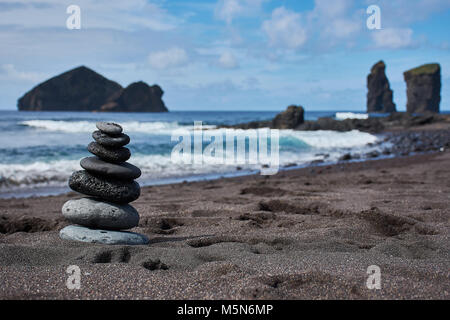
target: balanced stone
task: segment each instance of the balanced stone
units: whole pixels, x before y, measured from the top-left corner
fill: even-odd
[[[95,125],[100,129],[92,134],[95,141],[88,144],[88,150],[96,156],[83,158],[79,163],[84,170],[74,172],[69,179],[69,187],[87,197],[75,200],[69,200],[63,205],[62,213],[65,218],[76,225],[67,226],[60,231],[60,238],[93,243],[112,244],[141,245],[149,243],[148,237],[137,233],[120,231],[138,226],[139,222],[139,214],[129,203],[137,199],[140,195],[140,185],[134,180],[141,176],[141,170],[137,167],[126,162],[131,156],[130,149],[122,147],[130,142],[130,137],[122,132],[122,126],[109,122],[100,122]]]
[[[131,153],[129,149],[124,147],[115,148],[113,149],[105,147],[95,142],[91,142],[87,147],[88,151],[102,159],[109,162],[115,163],[119,163],[127,161],[131,157]]]
[[[93,132],[92,136],[95,140],[98,143],[103,146],[108,147],[116,148],[121,147],[129,143],[130,139],[128,135],[121,133],[120,135],[116,136],[111,136],[104,133],[98,130]]]
[[[73,173],[69,180],[69,187],[75,191],[104,200],[116,203],[128,203],[137,199],[140,195],[140,187],[138,183],[134,181],[127,181],[108,178],[100,178],[91,174],[84,170],[80,170]]]
[[[131,164],[127,163],[123,163],[117,164],[105,162],[97,157],[88,157],[82,159],[80,163],[81,167],[89,172],[94,174],[122,180],[130,180],[137,179],[141,174],[141,170],[135,166]]]
[[[139,215],[135,208],[127,204],[123,205],[100,201],[92,198],[83,198],[75,200],[70,200],[65,203],[62,208],[62,213],[65,218],[71,222],[77,224],[87,227],[94,228],[113,230],[129,229],[138,226],[139,220]]]
[[[98,122],[97,124],[96,122],[96,127],[102,132],[112,136],[116,136],[121,134],[123,130],[121,126],[115,123],[109,122]]]
[[[149,239],[145,236],[137,233],[120,231],[116,231],[96,229],[92,229],[80,226],[71,225],[64,228],[60,231],[60,238],[68,240],[75,240],[84,242],[95,243],[118,245],[120,244],[125,245],[144,245],[149,243]]]

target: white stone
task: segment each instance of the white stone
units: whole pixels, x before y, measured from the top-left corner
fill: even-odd
[[[117,245],[121,244],[124,245],[144,245],[149,243],[149,239],[145,236],[137,233],[120,231],[102,230],[96,229],[92,229],[80,226],[71,225],[64,228],[60,231],[60,236],[62,239],[80,241],[84,242]]]
[[[75,200],[70,200],[65,203],[62,208],[62,213],[65,218],[71,222],[77,224],[87,227],[92,228],[115,230],[129,229],[137,226],[139,222],[139,215],[135,208],[127,204],[123,205],[97,200],[90,198],[83,198]]]

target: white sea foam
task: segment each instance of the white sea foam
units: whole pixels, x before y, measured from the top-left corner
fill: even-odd
[[[47,131],[71,133],[90,133],[96,129],[95,122],[83,121],[71,121],[49,120],[27,120],[19,123],[19,124]],[[192,128],[192,126],[180,125],[176,122],[149,122],[129,121],[127,122],[120,123],[125,132],[134,132],[152,134],[171,134],[172,131],[179,128]],[[214,127],[212,126],[202,126],[205,127]]]
[[[345,132],[339,132],[326,130],[310,131],[281,130],[280,134],[280,138],[284,136],[287,137],[293,137],[305,143],[314,148],[322,149],[325,148],[331,149],[338,148],[351,148],[364,146],[370,143],[376,142],[378,138],[374,135],[356,130]]]
[[[367,150],[367,144],[377,142],[377,136],[355,130],[348,132],[279,130],[280,144],[280,166],[294,163],[301,165],[322,158],[316,153],[324,153],[328,154],[326,161],[335,161],[351,147],[353,152],[363,152]],[[26,188],[53,187],[62,187],[67,186],[67,182],[73,171],[80,170],[79,160],[69,160],[55,159],[47,162],[41,161],[27,164],[15,163],[6,163],[0,164],[0,192],[9,192]],[[189,165],[171,162],[170,154],[158,154],[148,155],[135,153],[129,161],[141,168],[143,174],[139,181],[146,181],[170,178],[181,178],[199,175],[217,174],[218,175],[236,172],[236,165],[230,165],[214,164],[208,161],[202,165]],[[95,122],[83,121],[33,120],[27,120],[19,123],[26,126],[49,132],[76,133],[91,133],[95,128]],[[126,121],[121,124],[126,132],[134,132],[152,135],[165,135],[170,136],[174,130],[181,128],[192,130],[194,125],[181,125],[176,122],[150,122]],[[245,134],[247,130],[237,129],[216,129],[212,126],[202,125],[211,134],[225,134],[226,130],[231,130],[235,135]],[[260,165],[239,165],[244,170],[260,170]],[[162,137],[160,142],[170,144],[169,137]]]
[[[356,113],[348,112],[337,112],[335,116],[337,120],[354,119],[368,119],[369,115],[367,114]]]
[[[377,141],[376,136],[354,130],[349,132],[319,131],[304,131],[280,130],[280,137],[282,142],[284,137],[308,144],[311,147],[297,151],[280,151],[280,166],[294,163],[301,165],[322,158],[315,155],[319,152],[324,152],[328,154],[327,161],[335,161],[341,156],[345,149],[350,148],[355,152],[367,151],[367,144]],[[68,179],[73,172],[80,169],[79,160],[55,160],[48,162],[36,162],[29,164],[0,164],[0,191],[19,189],[26,187],[53,186],[66,186]],[[236,165],[229,165],[217,164],[207,161],[202,165],[194,165],[172,162],[170,154],[148,155],[136,154],[128,161],[141,168],[143,174],[140,181],[170,178],[188,177],[195,175],[230,173],[236,171]],[[240,165],[243,169],[252,170],[260,170],[260,165]],[[280,143],[281,149],[284,144]]]
[[[52,120],[29,120],[18,123],[22,125],[40,129],[50,131],[55,131],[71,133],[84,132],[91,132],[95,130],[95,124],[87,121],[79,121],[75,122]]]
[[[295,139],[308,145],[313,148],[321,149],[324,148],[349,148],[363,146],[367,145],[369,143],[374,143],[378,138],[374,135],[356,130],[344,132],[340,132],[328,130],[306,131],[299,131],[288,129],[279,130],[279,135],[280,139],[287,138]],[[225,134],[225,130],[228,130],[236,135],[245,134],[246,130],[240,129],[216,129],[208,131],[213,133],[218,132]],[[263,129],[255,129],[258,131]]]
[[[66,186],[69,178],[72,172],[83,169],[79,164],[79,160],[59,160],[48,162],[37,162],[29,164],[0,164],[0,192],[24,189],[28,187],[59,187]],[[212,165],[206,164],[201,166],[187,165],[183,163],[175,163],[171,161],[170,155],[141,155],[139,156],[133,156],[129,161],[140,168],[143,174],[141,180],[150,180],[167,178],[186,177],[192,175],[215,173],[233,172],[236,166]]]
[[[51,185],[58,186],[66,184],[71,172],[82,169],[81,168],[78,160],[55,160],[57,161],[45,162],[36,162],[29,164],[0,164],[0,189],[13,189],[33,185]]]

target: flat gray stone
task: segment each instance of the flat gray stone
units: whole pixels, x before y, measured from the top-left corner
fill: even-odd
[[[125,147],[113,148],[108,148],[101,145],[96,142],[92,142],[87,147],[88,151],[102,159],[109,162],[116,163],[121,163],[127,161],[131,157],[131,153],[129,149]]]
[[[131,164],[127,163],[123,163],[119,164],[109,163],[102,160],[97,157],[87,157],[82,159],[80,163],[81,167],[91,173],[112,178],[124,180],[132,180],[136,179],[141,176],[141,170],[137,167]]]
[[[93,132],[92,136],[96,142],[103,146],[112,148],[116,148],[121,147],[128,144],[130,141],[130,139],[128,135],[122,133],[116,136],[111,136],[104,133],[98,130]]]
[[[135,181],[126,181],[101,177],[101,178],[93,175],[84,170],[73,172],[69,180],[69,187],[73,190],[81,193],[90,196],[111,202],[123,204],[131,202],[137,199],[140,195],[140,185]]]
[[[65,203],[62,208],[62,215],[69,221],[76,224],[91,228],[114,230],[119,230],[130,229],[139,225],[139,215],[135,208],[127,204],[123,205],[100,201],[92,198],[81,198],[83,199],[70,200]]]
[[[123,130],[121,126],[118,124],[111,122],[97,122],[96,125],[97,128],[104,133],[105,133],[112,136],[116,136],[121,134]]]
[[[115,245],[144,245],[149,243],[149,239],[144,235],[136,233],[131,232],[117,231],[94,229],[87,228],[81,226],[71,225],[62,229],[59,234],[62,239],[79,241],[91,243],[97,243]]]

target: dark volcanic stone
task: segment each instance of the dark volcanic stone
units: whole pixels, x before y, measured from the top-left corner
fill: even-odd
[[[100,178],[91,174],[84,170],[80,170],[73,173],[69,180],[69,187],[75,191],[101,199],[115,203],[128,203],[138,199],[140,192],[140,186],[136,181],[125,182],[121,180]]]
[[[168,112],[162,99],[163,91],[158,85],[150,86],[143,82],[132,83],[125,89],[117,83],[106,78],[92,70],[84,66],[80,66],[52,78],[38,85],[29,91],[20,98],[17,105],[19,110],[24,111],[103,111],[126,112]]]
[[[130,140],[129,136],[123,133],[117,136],[111,136],[101,132],[101,131],[98,130],[93,132],[92,136],[96,141],[98,143],[103,146],[112,148],[116,148],[121,147],[128,144]]]
[[[370,152],[365,154],[367,158],[375,158],[379,156],[381,154],[377,151],[372,151]]]
[[[272,123],[272,121],[253,121],[251,122],[238,124],[230,126],[231,125],[224,125],[220,127],[223,128],[230,128],[245,129],[243,130],[262,128],[267,128],[271,127]]]
[[[429,124],[439,123],[445,125],[450,124],[450,115],[442,114],[432,114],[428,113],[420,114],[413,114],[405,112],[392,112],[388,117],[370,117],[367,119],[352,119],[338,120],[328,117],[322,117],[314,121],[305,120],[303,123],[294,128],[294,130],[303,130],[307,131],[322,130],[330,130],[343,132],[353,130],[359,130],[364,132],[377,133],[387,130],[403,128],[416,127]],[[268,121],[255,121],[247,123],[243,123],[234,125],[223,125],[219,128],[253,129],[258,128],[265,128],[272,127],[272,121]]]
[[[104,111],[118,111],[118,110],[126,112],[166,112],[168,111],[162,99],[163,91],[158,85],[150,86],[144,82],[140,81],[131,84],[121,91],[120,95],[115,99],[110,101],[100,108]]]
[[[441,88],[441,82],[440,65],[436,63],[434,64],[429,64],[423,65],[405,72],[404,73],[404,77],[407,87],[407,112],[412,113],[434,112],[438,113],[441,98],[440,94]]]
[[[141,170],[132,164],[126,163],[117,164],[105,162],[97,157],[88,157],[82,159],[80,163],[81,167],[93,174],[122,180],[130,180],[137,179],[141,174]]]
[[[131,153],[129,149],[124,147],[114,148],[108,148],[101,145],[95,142],[91,142],[87,147],[88,151],[102,159],[109,162],[118,163],[125,162],[131,157]]]
[[[314,121],[306,121],[296,128],[299,130],[311,131],[320,130],[330,130],[343,132],[345,131],[358,130],[366,132],[379,132],[383,130],[384,126],[381,119],[377,118],[359,119],[354,119],[336,120],[328,117],[324,117]]]
[[[385,65],[383,61],[380,61],[371,68],[371,72],[367,78],[367,86],[368,90],[367,99],[367,112],[372,113],[390,113],[396,111],[396,107],[393,101],[393,92],[390,88],[389,82],[385,74]]]
[[[28,111],[92,111],[97,110],[109,99],[111,99],[123,89],[117,82],[109,80],[97,73],[86,67],[82,66],[54,77],[40,84],[28,92],[18,100],[18,109]]]
[[[280,113],[273,119],[271,127],[275,129],[293,129],[295,128],[304,122],[304,110],[302,106],[290,105],[285,111]]]
[[[352,155],[349,153],[347,153],[345,154],[339,158],[339,161],[347,161],[352,159]]]
[[[115,123],[109,122],[98,122],[97,124],[96,122],[96,127],[102,132],[112,136],[116,136],[121,134],[123,130],[121,126]]]

